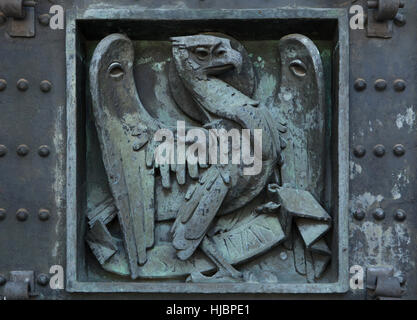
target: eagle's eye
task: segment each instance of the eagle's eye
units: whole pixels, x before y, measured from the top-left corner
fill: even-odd
[[[220,48],[215,51],[215,55],[218,57],[220,57],[226,54],[226,50],[224,48]]]
[[[196,49],[195,47],[194,53],[198,59],[203,60],[207,59],[209,57],[210,53],[208,49],[204,47],[197,47]]]
[[[300,60],[297,59],[292,61],[291,62],[289,66],[290,70],[292,71],[294,75],[300,77],[304,77],[307,73],[307,68],[304,63]]]

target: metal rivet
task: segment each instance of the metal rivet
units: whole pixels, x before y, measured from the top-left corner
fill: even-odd
[[[29,82],[25,79],[19,79],[17,82],[17,88],[21,91],[26,91],[29,87]]]
[[[406,86],[406,84],[404,80],[400,79],[396,79],[394,82],[394,90],[398,92],[401,92],[405,90]]]
[[[3,25],[7,20],[7,19],[6,15],[2,12],[0,10],[0,25]]]
[[[40,209],[38,215],[38,216],[41,221],[45,221],[49,220],[50,216],[50,214],[49,210],[45,209]]]
[[[40,146],[38,150],[38,154],[42,157],[47,157],[50,153],[49,147],[47,145],[43,145],[41,146]]]
[[[287,260],[288,256],[286,252],[284,251],[282,251],[279,256],[280,256],[280,259],[284,261]]]
[[[29,214],[27,210],[25,209],[19,209],[16,213],[16,217],[18,221],[26,221],[28,218]]]
[[[23,144],[17,147],[17,154],[20,156],[26,156],[29,152],[29,147],[27,145]]]
[[[7,81],[4,79],[0,79],[0,91],[4,91],[7,87]]]
[[[396,211],[394,216],[395,220],[396,220],[400,222],[404,221],[406,218],[406,214],[404,210],[400,209],[399,209],[397,210]]]
[[[0,145],[0,157],[2,157],[6,155],[8,151],[6,146],[4,145]]]
[[[40,87],[41,91],[47,93],[45,92],[49,92],[51,90],[52,86],[51,82],[50,82],[47,80],[43,80],[42,82],[41,80]]]
[[[41,14],[43,15],[39,15],[38,20],[40,24],[44,26],[48,26],[50,21],[51,16],[48,14]]]
[[[405,153],[405,147],[401,144],[396,144],[395,146],[394,144],[393,151],[396,156],[403,156]]]
[[[0,208],[0,221],[5,220],[7,215],[7,211],[3,208]]]
[[[365,217],[365,212],[362,210],[356,210],[353,214],[354,218],[357,220],[363,220]]]
[[[0,286],[4,286],[7,282],[7,279],[3,276],[0,275]]]
[[[373,213],[373,217],[377,220],[383,220],[385,217],[385,213],[383,209],[381,208],[376,208]]]
[[[355,90],[360,91],[362,91],[366,89],[367,85],[366,81],[362,78],[359,78],[355,80],[354,85]]]
[[[49,276],[45,274],[39,274],[37,277],[37,283],[42,286],[46,286],[49,282]]]
[[[379,144],[374,147],[374,154],[375,156],[380,157],[384,156],[385,152],[385,147],[381,144]]]
[[[354,148],[353,153],[356,157],[360,158],[364,156],[366,154],[366,150],[364,146],[360,145],[359,145]]]
[[[406,23],[406,18],[404,14],[398,13],[397,14],[394,18],[394,23],[398,26],[404,26]]]
[[[382,91],[386,89],[387,85],[386,81],[383,79],[378,79],[376,80],[374,85],[376,90],[378,91]]]

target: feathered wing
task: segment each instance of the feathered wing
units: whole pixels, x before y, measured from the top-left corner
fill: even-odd
[[[170,189],[170,174],[174,171],[178,184],[186,184],[186,171],[192,179],[198,179],[200,174],[197,166],[206,167],[201,163],[171,164],[158,164],[155,160],[155,150],[159,143],[154,141],[153,137],[157,130],[165,127],[162,123],[151,117],[141,102],[136,88],[133,74],[134,56],[134,50],[131,40],[122,34],[112,34],[103,39],[96,48],[90,65],[90,87],[92,99],[92,106],[103,159],[109,182],[110,187],[118,212],[118,217],[122,230],[132,278],[136,278],[138,274],[138,266],[146,262],[146,250],[154,245],[155,197],[155,179],[154,172],[155,168],[159,168],[163,188]]]
[[[289,237],[285,245],[294,250],[297,271],[302,274],[307,274],[308,281],[312,282],[321,276],[330,260],[330,250],[323,238],[331,226],[331,218],[319,204],[324,200],[324,191],[327,159],[326,146],[327,140],[326,130],[328,114],[326,109],[323,65],[319,51],[315,44],[307,37],[297,34],[292,34],[282,38],[279,43],[281,70],[280,85],[278,95],[278,108],[271,111],[287,121],[288,132],[285,136],[287,147],[283,164],[281,168],[282,180],[284,187],[278,191],[282,196],[285,192],[293,193],[289,204],[280,198],[281,206],[285,208],[283,218],[285,234],[289,235],[292,227],[293,218],[298,229],[293,238]],[[304,203],[305,207],[304,218],[300,218],[295,211],[290,210],[291,204]],[[327,218],[322,219],[315,215],[314,207]],[[302,261],[306,267],[304,271],[299,268],[296,261]],[[301,238],[304,242],[304,248],[299,246]],[[295,189],[284,188],[289,186]]]
[[[309,191],[318,199],[322,199],[324,182],[326,152],[325,154],[326,136],[326,116],[325,93],[322,63],[319,50],[313,42],[305,36],[298,34],[292,34],[284,37],[280,40],[279,47],[280,53],[281,75],[277,107],[270,110],[273,118],[284,118],[288,123],[288,132],[285,136],[287,143],[284,165],[281,169],[283,184],[290,184],[294,187]]]
[[[125,246],[128,257],[132,278],[136,278],[138,274],[138,264],[146,263],[146,249],[154,245],[154,182],[153,169],[146,166],[146,145],[150,139],[149,132],[156,129],[157,125],[153,118],[147,113],[140,100],[137,93],[132,72],[134,55],[132,43],[127,37],[119,34],[113,34],[103,39],[97,46],[92,59],[90,69],[90,84],[93,110],[104,163],[108,177],[110,188],[112,192],[118,212],[119,221],[124,235]]]
[[[228,185],[230,182],[227,175],[221,172],[222,168],[213,166],[206,170],[202,175],[199,181],[196,185],[192,185],[187,192],[185,200],[179,210],[179,214],[176,219],[171,229],[173,246],[177,249],[177,256],[182,260],[186,260],[192,255],[203,239],[214,218],[219,210],[226,196],[229,189]]]

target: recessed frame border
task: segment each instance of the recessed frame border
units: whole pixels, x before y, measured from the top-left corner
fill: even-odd
[[[134,293],[200,293],[204,294],[217,293],[247,293],[318,294],[343,293],[348,291],[348,219],[349,167],[349,27],[347,11],[343,9],[318,9],[314,8],[292,9],[147,9],[135,7],[128,6],[102,9],[96,8],[88,8],[82,11],[74,10],[67,13],[66,42],[67,98],[66,103],[67,129],[66,179],[67,215],[67,259],[66,288],[67,292],[98,293],[119,293],[123,292]],[[77,280],[77,233],[78,229],[77,216],[78,197],[77,176],[77,120],[78,105],[77,88],[78,83],[77,74],[77,22],[84,20],[157,20],[166,21],[179,19],[192,21],[228,19],[238,20],[287,19],[336,20],[338,30],[338,64],[337,129],[337,175],[338,179],[336,183],[337,189],[337,228],[338,246],[337,250],[338,268],[337,272],[338,277],[336,282],[326,283],[285,284],[281,283],[200,283],[195,283],[113,282],[86,282]]]

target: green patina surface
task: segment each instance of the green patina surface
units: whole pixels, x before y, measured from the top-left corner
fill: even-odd
[[[171,59],[171,45],[169,41],[135,41],[135,76],[138,92],[145,107],[151,115],[169,125],[175,125],[176,120],[183,120],[185,115],[175,107],[175,103],[170,93],[168,81],[168,70]],[[268,41],[242,41],[243,45],[247,50],[256,71],[257,87],[253,98],[267,104],[273,104],[279,92],[280,74],[278,41],[273,39]],[[86,179],[87,209],[95,207],[99,203],[109,197],[110,191],[101,157],[101,154],[91,109],[91,102],[87,96],[86,121],[86,136],[87,140],[86,169],[87,175]],[[246,277],[255,281],[259,278],[266,278],[273,282],[302,282],[306,280],[296,272],[287,261],[279,258],[285,250],[282,246],[278,246],[266,255],[259,258],[244,267]],[[328,41],[315,41],[319,49],[323,64],[325,83],[325,94],[327,113],[327,130],[326,149],[330,144],[331,122],[331,105],[332,43]],[[90,256],[89,261],[90,275],[97,280],[118,277],[104,272],[99,267]],[[173,203],[175,208],[159,205],[158,210],[175,211],[176,198],[184,192],[181,188],[170,195],[159,193],[164,200],[159,203]],[[290,132],[298,132],[309,129],[309,127],[317,125],[313,119],[306,118],[304,129],[293,124],[287,113],[283,115]],[[156,228],[157,240],[164,242],[164,235],[169,227],[169,223],[158,223]],[[89,61],[98,42],[88,42],[86,59]],[[118,270],[121,275],[126,274],[127,270],[123,261],[111,267],[113,271]],[[114,235],[122,236],[116,223],[110,223],[109,228]],[[287,176],[295,178],[295,172],[290,172]],[[190,119],[186,120],[191,124],[196,124]],[[289,260],[293,259],[289,250]],[[321,177],[323,185],[325,177]],[[326,199],[320,199],[323,204]],[[296,144],[302,142],[295,140]],[[325,276],[322,281],[327,281]],[[259,264],[263,265],[260,270]],[[205,266],[202,270],[209,268]]]

